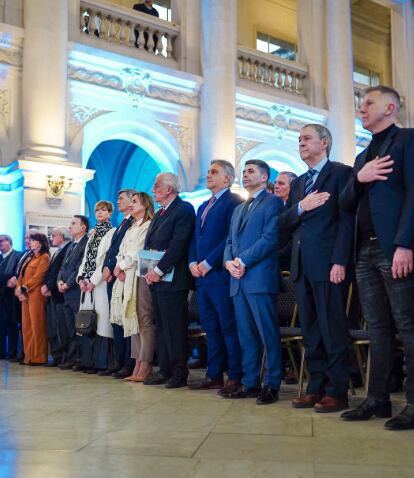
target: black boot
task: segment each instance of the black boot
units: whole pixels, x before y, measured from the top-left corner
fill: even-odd
[[[408,404],[401,413],[389,420],[385,422],[384,427],[388,430],[396,431],[403,430],[414,429],[414,405]]]
[[[346,421],[362,421],[370,419],[373,415],[379,418],[388,418],[392,416],[391,406],[391,402],[389,401],[382,402],[368,396],[358,407],[352,410],[347,411],[341,414],[341,418]]]

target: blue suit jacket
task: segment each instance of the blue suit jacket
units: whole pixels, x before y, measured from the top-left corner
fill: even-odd
[[[372,221],[381,247],[388,259],[392,261],[396,246],[414,249],[414,129],[401,129],[394,125],[385,139],[379,151],[379,157],[390,155],[394,162],[392,166],[393,172],[387,175],[388,179],[384,181],[375,181],[369,184],[369,202]],[[363,187],[356,179],[357,174],[366,163],[368,148],[357,156],[352,174],[340,196],[340,206],[346,210],[358,214],[359,203]]]
[[[339,196],[351,174],[352,170],[349,166],[336,162],[328,161],[318,176],[313,189],[322,192],[330,192],[330,199],[322,206],[298,216],[298,204],[304,197],[306,173],[292,182],[289,197],[280,220],[280,230],[285,240],[292,239],[291,263],[291,276],[294,281],[299,277],[300,266],[310,281],[329,281],[330,273],[333,264],[342,265],[348,267],[352,257],[353,232],[354,220],[353,215],[339,208]]]
[[[197,278],[196,285],[215,285],[228,284],[229,280],[229,274],[223,267],[223,255],[229,230],[232,215],[234,210],[243,200],[237,194],[231,193],[229,189],[219,198],[207,214],[203,228],[201,228],[201,217],[209,201],[204,202],[198,209],[197,214],[195,232],[191,244],[189,254],[189,263],[195,262],[199,263],[205,260],[212,268],[205,277]]]
[[[246,266],[246,272],[240,280],[231,277],[230,286],[230,297],[238,294],[241,283],[246,293],[279,293],[278,241],[278,223],[279,215],[283,207],[283,203],[281,199],[266,192],[261,192],[253,203],[242,221],[242,215],[244,204],[240,204],[233,213],[230,230],[224,254],[224,262],[239,257]]]

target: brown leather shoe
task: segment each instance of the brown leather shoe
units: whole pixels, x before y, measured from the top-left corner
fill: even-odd
[[[338,397],[324,396],[320,402],[314,404],[314,411],[320,413],[329,413],[341,411],[349,408],[348,399],[347,397]]]
[[[206,376],[203,380],[191,383],[188,385],[189,389],[194,390],[202,390],[221,389],[223,386],[223,381],[215,380],[211,379],[210,377]]]
[[[240,387],[240,382],[235,380],[228,380],[220,389],[217,393],[218,395],[223,396],[236,392]]]
[[[292,406],[295,408],[313,408],[315,404],[321,401],[322,397],[321,395],[315,394],[308,394],[303,397],[300,397],[292,400]]]

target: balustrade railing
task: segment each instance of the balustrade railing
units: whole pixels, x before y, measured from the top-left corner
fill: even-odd
[[[80,29],[82,34],[93,36],[101,40],[145,51],[149,54],[154,55],[161,55],[167,58],[175,59],[174,43],[180,31],[177,25],[155,17],[119,6],[115,5],[107,4],[97,0],[80,0]]]
[[[304,96],[304,91],[303,82],[307,75],[307,69],[304,65],[255,50],[248,48],[239,46],[238,51],[238,72],[239,78],[261,84],[273,88],[298,95]]]

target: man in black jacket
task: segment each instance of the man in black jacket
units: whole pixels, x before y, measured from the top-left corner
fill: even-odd
[[[406,389],[407,406],[400,414],[385,423],[385,429],[394,430],[414,428],[414,285],[413,262],[414,232],[414,129],[399,129],[395,124],[400,106],[400,95],[392,88],[380,85],[366,89],[360,110],[363,127],[373,134],[371,143],[356,159],[353,173],[341,195],[341,206],[346,210],[357,213],[356,257],[356,274],[363,313],[367,321],[370,337],[370,351],[371,363],[368,396],[359,407],[342,415],[343,419],[349,421],[366,420],[374,416],[385,418],[391,417],[390,382],[395,346],[395,326],[399,333],[404,347],[407,375]]]
[[[9,281],[15,274],[16,268],[22,253],[14,250],[12,246],[13,245],[12,238],[7,235],[0,235],[0,359],[6,358],[13,360],[17,358],[18,348],[18,338],[19,330],[18,325],[19,321],[20,309],[18,302],[14,295],[14,287],[9,285]],[[6,343],[9,344],[6,351]]]
[[[349,407],[347,393],[350,370],[348,360],[348,348],[350,344],[345,308],[348,287],[347,274],[352,254],[353,216],[339,208],[339,195],[352,171],[350,167],[340,163],[333,162],[328,159],[332,141],[330,131],[322,125],[311,124],[302,128],[299,138],[299,150],[301,158],[309,168],[307,172],[292,182],[290,194],[280,221],[281,233],[292,237],[291,276],[294,283],[300,321],[303,333],[306,358],[310,376],[306,395],[291,402],[295,408],[313,408],[317,412],[325,413],[338,411]]]
[[[144,381],[145,385],[165,384],[166,388],[176,388],[186,386],[188,373],[187,362],[187,333],[188,311],[187,299],[192,280],[188,265],[188,253],[195,225],[195,214],[193,206],[179,197],[179,184],[178,177],[171,173],[162,173],[157,176],[153,189],[155,199],[161,207],[155,216],[148,231],[143,249],[165,251],[165,253],[154,269],[149,271],[145,277],[147,282],[150,286],[153,304],[156,329],[156,350],[160,368],[159,373],[151,376]],[[172,282],[163,281],[163,276],[173,270]]]
[[[56,248],[55,252],[53,253],[45,279],[45,282],[41,288],[41,294],[48,298],[47,303],[47,329],[49,346],[53,361],[45,365],[50,367],[57,366],[61,363],[63,356],[63,349],[67,341],[65,334],[63,305],[64,301],[64,295],[59,291],[57,286],[58,274],[66,254],[70,241],[70,237],[68,229],[61,227],[52,229],[51,238],[52,246]]]
[[[71,221],[69,231],[73,240],[66,250],[62,265],[59,271],[57,281],[58,291],[63,294],[64,298],[63,308],[65,329],[67,338],[63,355],[63,362],[58,366],[63,370],[73,369],[80,370],[79,365],[76,363],[79,357],[78,343],[75,326],[75,318],[80,306],[80,289],[76,280],[79,268],[81,263],[88,238],[87,233],[89,229],[89,221],[87,217],[82,215],[75,215]]]

